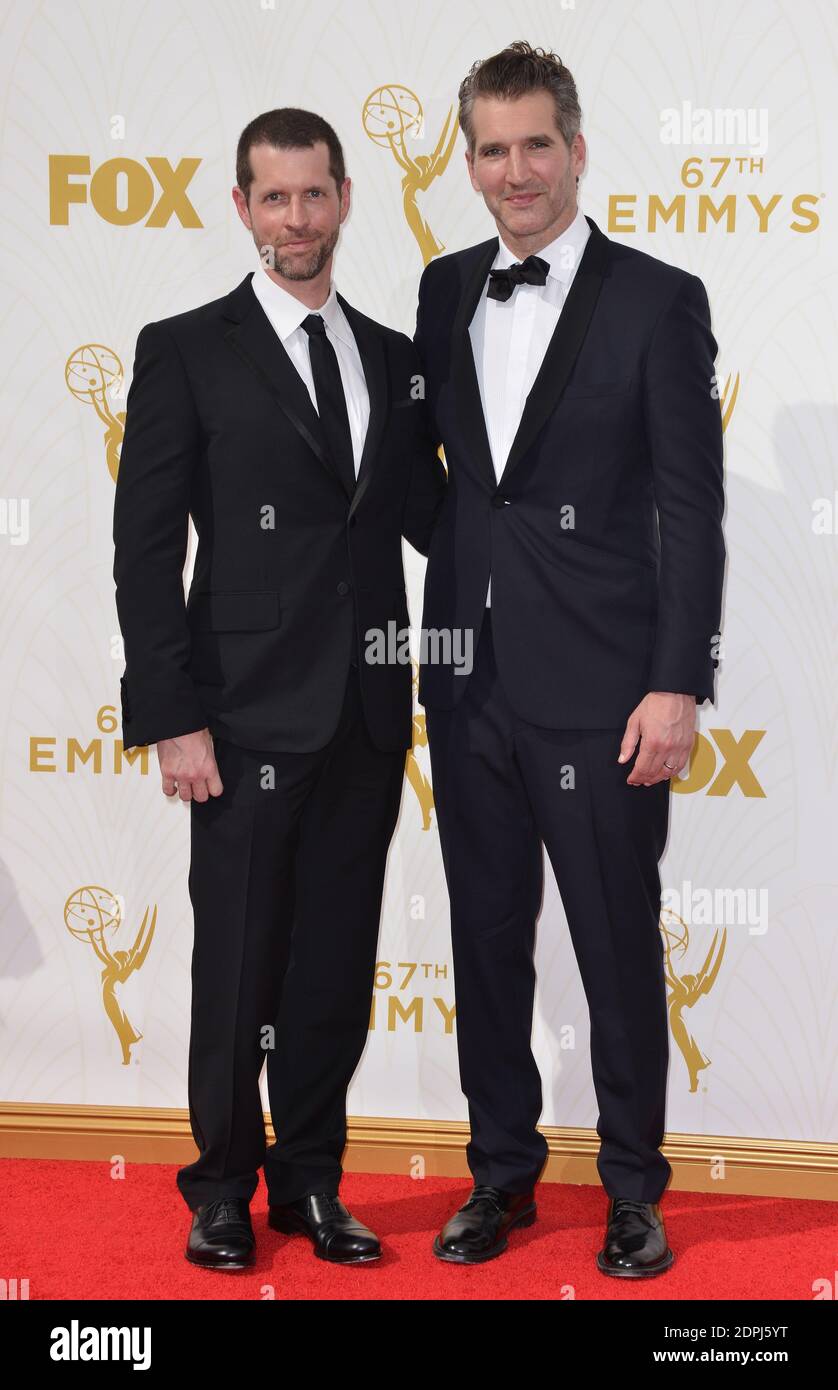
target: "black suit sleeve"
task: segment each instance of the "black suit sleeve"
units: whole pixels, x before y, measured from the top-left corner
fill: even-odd
[[[408,338],[410,375],[409,390],[416,403],[411,413],[415,418],[415,428],[410,483],[403,516],[402,533],[412,546],[424,556],[428,556],[432,533],[447,493],[447,472],[439,453],[439,444],[427,396],[427,384],[422,361],[414,346]]]
[[[429,328],[428,298],[429,294],[429,275],[433,261],[423,270],[418,289],[416,322],[413,341],[419,364],[417,370],[421,373],[425,391],[425,399],[427,414],[427,427],[437,449],[441,444],[441,435],[435,415],[433,393],[429,379],[429,370],[432,357],[432,349]]]
[[[121,680],[123,743],[127,749],[207,727],[207,719],[189,676],[190,640],[186,619],[183,584],[193,472],[201,450],[201,432],[188,379],[174,340],[161,324],[151,323],[142,328],[137,341],[132,383],[127,398],[127,415],[117,478],[113,519],[114,565],[117,613],[124,642],[126,668]]]
[[[720,627],[725,555],[722,521],[724,506],[723,438],[720,403],[711,393],[717,344],[711,332],[708,296],[700,279],[688,275],[655,327],[645,366],[644,400],[660,538],[658,617],[648,690],[694,693],[698,702],[714,698],[714,672],[719,662],[712,654]]]

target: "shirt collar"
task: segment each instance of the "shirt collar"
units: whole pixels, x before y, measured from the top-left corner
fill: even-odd
[[[572,278],[580,260],[590,233],[590,228],[580,208],[577,208],[576,216],[567,228],[550,243],[539,251],[538,256],[548,262],[550,268],[548,274],[561,282],[566,289]],[[499,237],[499,249],[492,268],[507,268],[522,259],[511,252],[501,237]]]
[[[252,288],[279,336],[284,341],[302,325],[304,319],[311,313],[316,313],[323,318],[329,330],[339,339],[351,347],[354,341],[338,300],[334,280],[330,281],[329,294],[323,306],[314,310],[310,309],[271,278],[262,263],[254,272],[251,281]]]

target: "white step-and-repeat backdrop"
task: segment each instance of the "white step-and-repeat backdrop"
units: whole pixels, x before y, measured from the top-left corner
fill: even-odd
[[[343,142],[354,201],[338,247],[334,278],[344,296],[373,318],[413,333],[417,281],[427,259],[493,236],[495,227],[468,179],[456,113],[457,86],[472,62],[521,37],[559,53],[577,80],[590,156],[580,203],[607,234],[692,271],[706,282],[712,308],[726,443],[728,563],[717,706],[703,705],[694,763],[673,797],[662,914],[672,1000],[668,1130],[808,1140],[836,1139],[836,765],[838,761],[838,393],[836,387],[838,256],[834,217],[838,11],[815,0],[682,0],[545,2],[284,4],[283,0],[25,0],[5,10],[2,52],[2,345],[0,799],[0,1095],[5,1101],[185,1107],[192,923],[188,894],[189,808],[162,796],[155,748],[133,761],[120,757],[118,686],[123,664],[111,573],[113,493],[136,337],[142,325],[223,295],[258,261],[231,200],[237,135],[254,114],[284,104],[314,109],[333,124]],[[354,1115],[462,1119],[449,924],[422,710],[418,705],[397,834],[390,853],[369,1043],[349,1096]],[[586,1005],[550,866],[538,937],[534,1045],[544,1081],[544,1124],[594,1126]],[[405,547],[412,621],[420,625],[424,560]],[[399,117],[386,127],[382,102]]]

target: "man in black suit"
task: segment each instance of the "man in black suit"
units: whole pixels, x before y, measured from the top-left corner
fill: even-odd
[[[659,1148],[664,1132],[668,1040],[658,864],[667,836],[669,781],[688,761],[694,740],[697,702],[712,698],[724,566],[722,426],[713,386],[715,347],[704,286],[698,278],[609,239],[577,208],[576,191],[586,152],[574,79],[558,58],[520,42],[471,69],[459,92],[470,179],[494,217],[499,237],[429,263],[421,279],[415,341],[422,359],[435,438],[444,444],[450,484],[428,557],[422,629],[476,634],[472,674],[428,658],[422,664],[419,699],[425,706],[438,822],[451,906],[460,1071],[472,1127],[467,1153],[475,1190],[434,1242],[438,1257],[456,1262],[484,1261],[505,1250],[508,1230],[535,1220],[534,1187],[548,1152],[537,1126],[542,1104],[540,1078],[530,1047],[534,990],[533,937],[542,894],[542,841],[556,874],[589,1007],[593,1079],[599,1107],[599,1174],[610,1200],[601,1271],[628,1278],[658,1274],[672,1263],[658,1202],[672,1170]]]
[[[195,909],[188,1103],[199,1159],[178,1171],[178,1186],[193,1214],[186,1258],[219,1269],[238,1269],[255,1258],[249,1205],[264,1165],[272,1227],[308,1234],[319,1257],[342,1263],[378,1258],[378,1238],[349,1213],[338,1196],[346,1134],[345,1094],[367,1038],[386,856],[400,804],[405,754],[413,734],[411,665],[364,661],[367,631],[408,626],[401,535],[425,555],[445,488],[445,470],[428,433],[411,339],[368,319],[338,294],[331,280],[333,252],[351,203],[341,147],[332,127],[313,113],[285,107],[255,118],[240,137],[233,200],[263,259],[230,295],[144,327],[138,339],[114,509],[116,601],[127,661],[121,685],[124,746],[156,743],[164,793],[191,802],[190,898]],[[265,1056],[276,1144],[267,1150],[258,1079]],[[190,514],[199,537],[187,604],[182,579]]]

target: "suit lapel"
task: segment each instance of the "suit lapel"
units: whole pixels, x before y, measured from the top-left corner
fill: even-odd
[[[586,217],[591,231],[574,278],[532,387],[527,397],[517,432],[511,446],[499,485],[505,484],[558,403],[582,345],[598,299],[607,265],[608,241],[593,221]]]
[[[359,351],[366,381],[369,398],[370,412],[358,474],[350,508],[350,517],[354,512],[369,486],[379,454],[381,441],[389,407],[389,395],[384,336],[383,332],[366,317],[350,305],[338,292],[337,299],[349,323]]]
[[[580,350],[598,299],[603,277],[607,269],[608,240],[591,219],[586,217],[591,231],[571,287],[525,405],[500,481],[505,484],[557,404]],[[493,490],[498,486],[487,431],[469,327],[499,245],[497,237],[477,247],[470,268],[466,273],[452,330],[452,378],[462,430],[486,480]]]
[[[253,272],[249,272],[242,282],[227,298],[222,313],[231,323],[224,336],[230,345],[271,393],[282,411],[314,453],[330,476],[346,491],[339,473],[329,455],[319,418],[304,383],[252,289],[251,282]]]
[[[485,479],[495,489],[496,479],[469,329],[490,268],[498,250],[499,240],[495,237],[477,247],[470,267],[465,274],[457,310],[452,329],[451,379],[462,432],[469,441],[469,446]]]

